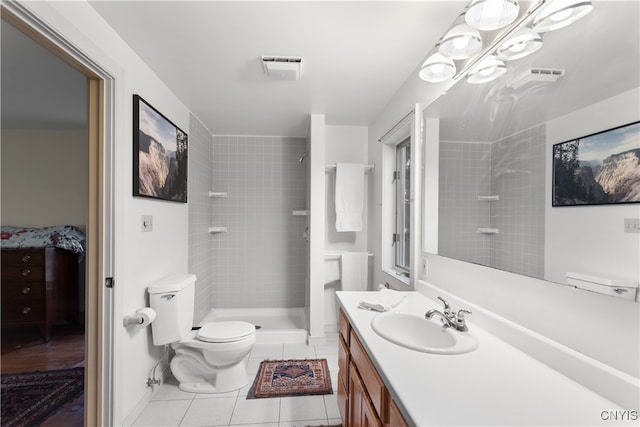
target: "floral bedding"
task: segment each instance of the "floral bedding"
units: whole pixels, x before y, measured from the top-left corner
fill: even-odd
[[[79,255],[84,255],[86,238],[83,232],[75,226],[66,225],[64,226],[55,226],[40,228],[28,228],[20,227],[2,226],[0,232],[0,247],[7,248],[55,247],[71,251]]]

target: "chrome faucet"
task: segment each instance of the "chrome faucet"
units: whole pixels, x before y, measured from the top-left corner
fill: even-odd
[[[442,298],[438,297],[439,300],[443,302],[444,306],[443,312],[435,309],[431,309],[426,312],[425,317],[427,320],[431,319],[434,315],[438,315],[440,317],[443,324],[448,327],[451,327],[459,331],[467,332],[468,330],[465,319],[465,314],[471,314],[472,312],[468,310],[462,309],[458,310],[456,314],[451,310],[448,302]]]

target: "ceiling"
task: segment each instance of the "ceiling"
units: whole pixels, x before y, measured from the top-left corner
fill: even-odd
[[[89,1],[96,10],[208,128],[215,134],[306,136],[309,114],[325,113],[327,125],[371,125],[396,92],[423,61],[435,43],[465,6],[467,1],[315,1]],[[299,81],[272,81],[265,76],[260,59],[261,55],[298,56],[303,57],[303,75]],[[139,94],[153,103],[151,94]]]

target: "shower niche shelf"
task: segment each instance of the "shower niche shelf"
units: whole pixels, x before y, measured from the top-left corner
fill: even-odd
[[[499,199],[499,195],[491,195],[487,196],[478,196],[478,201],[498,201]]]
[[[292,215],[295,216],[307,216],[308,214],[308,210],[292,210]]]
[[[214,198],[224,198],[228,197],[228,193],[226,192],[219,192],[209,191],[209,197]]]
[[[499,229],[497,228],[478,228],[477,231],[481,234],[490,235],[499,234]]]
[[[208,231],[210,234],[214,234],[223,233],[227,232],[227,227],[209,227]]]

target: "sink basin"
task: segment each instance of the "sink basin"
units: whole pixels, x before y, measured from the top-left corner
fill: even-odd
[[[424,315],[400,312],[386,312],[380,314],[373,319],[371,325],[374,331],[380,336],[393,343],[416,351],[439,354],[459,354],[471,352],[478,347],[478,339],[467,332],[461,332],[449,327],[445,327],[438,319],[426,320]]]

